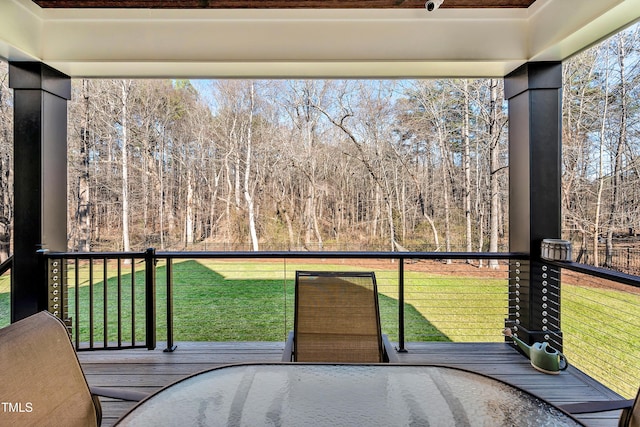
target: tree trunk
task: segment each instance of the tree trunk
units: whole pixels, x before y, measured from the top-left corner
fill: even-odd
[[[253,121],[254,99],[254,85],[251,81],[250,88],[249,124],[248,122],[246,145],[245,171],[244,180],[244,195],[247,205],[250,234],[253,250],[258,251],[259,247],[255,221],[255,213],[254,198],[250,191],[250,179],[252,155],[252,131]]]
[[[609,68],[608,64],[609,60],[609,48],[605,49],[606,55],[606,62],[604,80],[604,85],[605,89],[603,110],[601,119],[601,123],[599,139],[599,160],[598,169],[596,207],[594,217],[593,252],[593,265],[597,267],[600,263],[599,254],[600,216],[601,215],[603,194],[605,181],[604,170],[604,145],[606,136],[609,101]]]
[[[166,128],[163,129],[161,136],[160,156],[158,160],[158,182],[157,187],[159,204],[158,202],[159,228],[161,250],[165,248],[165,217],[164,212],[166,204],[165,186],[164,179],[164,171],[163,160],[166,156],[165,141],[165,136]]]
[[[489,129],[490,149],[490,222],[490,237],[489,252],[498,252],[499,226],[499,217],[500,213],[499,198],[500,194],[499,189],[498,173],[499,169],[499,137],[497,129],[497,119],[498,97],[497,93],[498,81],[491,78],[490,83],[490,125]],[[498,260],[489,260],[489,267],[494,269],[498,268]]]
[[[605,266],[612,267],[613,247],[613,230],[619,225],[616,216],[618,213],[620,194],[620,189],[619,189],[622,166],[623,154],[623,150],[627,140],[627,87],[625,63],[626,52],[625,39],[624,33],[620,33],[616,36],[617,46],[617,55],[619,71],[620,90],[619,93],[619,121],[617,142],[614,153],[614,169],[612,175],[612,192],[611,203],[609,213],[609,227],[607,235],[606,247]]]
[[[82,86],[84,114],[80,137],[81,141],[80,150],[80,167],[77,185],[77,200],[76,223],[77,230],[75,250],[82,252],[86,252],[90,251],[91,234],[90,211],[90,194],[89,181],[90,175],[89,171],[90,163],[89,140],[92,132],[90,122],[90,98],[88,86],[90,81],[83,79]]]
[[[450,211],[451,208],[450,203],[450,192],[451,190],[449,178],[449,164],[448,159],[449,155],[449,151],[446,145],[445,137],[440,126],[438,126],[438,143],[442,160],[441,171],[441,181],[442,189],[443,205],[445,228],[445,252],[451,252],[451,234]],[[447,259],[447,264],[451,263],[451,259]]]
[[[185,211],[186,209],[185,217],[184,234],[185,238],[184,241],[186,246],[191,245],[195,242],[194,235],[194,207],[193,194],[194,196],[193,187],[193,179],[191,170],[189,169],[187,172],[187,185],[186,202]]]
[[[464,179],[463,199],[465,219],[466,251],[468,252],[472,252],[472,229],[471,206],[471,170],[470,147],[470,136],[469,138],[470,128],[469,122],[470,110],[469,87],[468,80],[464,80],[463,94],[464,98],[464,111],[462,137],[464,146],[463,157]],[[471,263],[471,260],[467,260],[467,263]]]
[[[128,160],[128,98],[130,93],[132,81],[121,81],[122,97],[121,124],[121,154],[122,176],[122,232],[123,252],[131,252],[130,244],[129,217],[129,183]]]

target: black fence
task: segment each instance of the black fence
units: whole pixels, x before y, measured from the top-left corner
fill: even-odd
[[[574,253],[575,262],[609,269],[635,275],[640,275],[640,248],[632,247],[615,248],[608,252],[605,248],[598,248],[597,255],[598,265],[595,264],[596,257],[594,250],[581,249]]]

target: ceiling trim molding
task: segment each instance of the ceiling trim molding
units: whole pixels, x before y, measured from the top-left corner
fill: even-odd
[[[14,60],[39,60],[69,75],[77,77],[433,77],[502,77],[525,62],[533,60],[562,60],[640,17],[640,0],[538,0],[529,9],[444,9],[431,13],[416,9],[243,9],[190,10],[168,9],[40,9],[30,0],[2,0],[0,4],[0,56]]]

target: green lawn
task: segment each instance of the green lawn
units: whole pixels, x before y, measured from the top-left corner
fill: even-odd
[[[257,265],[244,262],[215,264],[211,262],[184,261],[173,264],[173,290],[174,336],[176,341],[283,341],[293,325],[294,285],[293,277],[296,269],[318,269],[317,265],[296,264],[284,277],[281,265],[266,263]],[[138,342],[144,339],[144,270],[123,275],[120,287],[121,312],[125,328],[121,330],[121,340],[131,341],[131,313],[135,312],[136,320],[135,337]],[[104,313],[105,281],[100,272],[94,272],[94,285],[90,288],[88,284],[88,273],[81,268],[79,293],[80,305],[79,316],[80,324],[79,333],[81,342],[89,342],[89,297],[93,295],[94,313]],[[412,304],[405,304],[405,332],[407,341],[423,340],[426,336],[436,341],[449,341],[448,337],[435,327]],[[107,274],[106,282],[108,341],[117,341],[118,333],[117,317],[118,285],[116,276]],[[160,264],[157,269],[157,297],[158,341],[166,338],[166,266]],[[397,336],[398,300],[382,293],[379,299],[383,330],[394,340]],[[104,318],[94,314],[93,325],[94,336],[97,343],[104,340]],[[69,290],[70,314],[75,315],[74,293],[76,289],[72,286]],[[74,271],[69,271],[69,283],[75,283]]]
[[[564,352],[571,363],[582,370],[627,398],[634,397],[640,385],[640,340],[638,307],[640,307],[640,295],[609,289],[588,288],[564,283],[562,290],[562,326],[564,341]]]
[[[8,273],[0,277],[0,327],[4,327],[10,323],[10,274]]]

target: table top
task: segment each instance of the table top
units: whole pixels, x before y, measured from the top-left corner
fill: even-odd
[[[581,426],[578,421],[544,401],[516,388],[485,376],[454,368],[430,366],[375,364],[369,365],[341,364],[311,364],[283,363],[234,365],[208,370],[172,384],[140,403],[118,421],[117,426],[179,425],[234,426],[294,426],[307,425],[312,421],[314,426],[405,426],[409,425],[432,426],[528,426]]]

